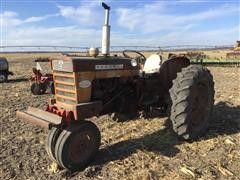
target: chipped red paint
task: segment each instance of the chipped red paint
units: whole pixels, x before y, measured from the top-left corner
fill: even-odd
[[[72,123],[71,122],[75,120],[74,113],[72,111],[64,110],[66,109],[61,109],[54,105],[48,105],[46,109],[47,112],[48,110],[48,112],[56,114],[62,117],[63,117],[63,123],[68,126]]]

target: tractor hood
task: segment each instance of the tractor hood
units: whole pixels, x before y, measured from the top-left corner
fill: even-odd
[[[56,58],[52,59],[52,66],[53,70],[67,72],[77,72],[92,71],[96,71],[117,70],[135,70],[139,68],[139,66],[135,63],[133,62],[137,62],[135,60],[122,57],[95,57],[97,58],[91,57],[62,57],[60,58]]]

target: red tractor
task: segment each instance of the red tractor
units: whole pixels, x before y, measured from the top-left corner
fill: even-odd
[[[101,138],[100,131],[96,125],[89,118],[106,114],[117,113],[125,115],[133,115],[137,116],[142,112],[149,114],[153,110],[169,109],[169,118],[172,123],[172,127],[177,136],[186,140],[193,140],[204,134],[207,130],[210,122],[210,117],[214,102],[214,85],[213,78],[209,70],[204,67],[197,65],[190,65],[189,59],[185,57],[172,57],[163,62],[161,55],[153,54],[147,58],[139,52],[133,51],[124,51],[122,56],[111,56],[109,50],[110,31],[109,20],[109,13],[110,7],[103,3],[105,11],[105,23],[103,27],[102,55],[98,55],[98,49],[91,48],[89,52],[89,56],[74,57],[66,56],[59,56],[51,59],[55,89],[55,95],[45,110],[29,107],[26,112],[17,111],[17,116],[24,120],[46,128],[50,130],[47,139],[46,147],[47,153],[52,160],[62,167],[73,171],[82,169],[88,165],[94,158],[98,150],[101,143]]]
[[[48,88],[50,88],[50,92],[53,94],[55,94],[55,90],[53,80],[53,74],[48,73],[46,74],[42,74],[41,71],[42,69],[39,63],[37,62],[47,62],[51,61],[48,59],[48,61],[44,60],[43,61],[38,59],[37,59],[34,61],[38,63],[37,64],[36,68],[32,68],[33,74],[30,78],[31,82],[32,80],[33,82],[31,86],[31,92],[35,95],[40,95],[45,93]]]

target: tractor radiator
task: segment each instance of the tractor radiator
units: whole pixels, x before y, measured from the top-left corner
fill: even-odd
[[[72,105],[77,104],[77,98],[75,82],[75,77],[73,72],[68,72],[54,71],[53,74],[55,89],[55,97],[57,104],[60,103],[68,104]]]

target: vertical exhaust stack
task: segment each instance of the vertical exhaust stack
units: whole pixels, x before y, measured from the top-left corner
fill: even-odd
[[[107,4],[103,3],[102,2],[102,6],[105,10],[105,19],[104,24],[102,28],[102,54],[105,56],[109,56],[110,42],[110,31],[109,18],[109,14],[110,8]]]

